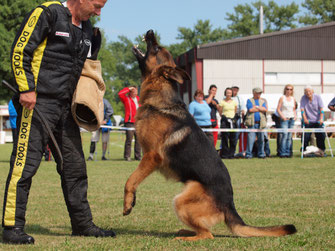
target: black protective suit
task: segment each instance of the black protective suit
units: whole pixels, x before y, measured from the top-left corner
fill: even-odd
[[[53,1],[38,7],[28,14],[19,31],[14,42],[11,55],[13,71],[19,92],[21,93],[36,90],[37,96],[36,106],[47,120],[55,136],[63,156],[63,170],[57,169],[60,176],[64,196],[71,220],[72,228],[77,229],[86,228],[93,224],[91,212],[87,199],[87,175],[79,128],[73,119],[71,112],[71,100],[91,45],[92,27],[89,21],[82,23],[82,29],[72,25],[71,15],[68,9],[60,3]],[[21,106],[18,101],[20,97],[14,97],[14,104],[18,114],[17,122],[18,140],[13,145],[13,150],[10,161],[10,171],[7,179],[5,193],[2,226],[7,227],[13,226],[22,228],[25,224],[25,211],[32,179],[39,166],[45,146],[49,144],[55,158],[59,164],[59,159],[46,131],[36,113]]]

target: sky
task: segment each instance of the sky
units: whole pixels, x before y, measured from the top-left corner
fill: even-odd
[[[192,29],[199,19],[205,20],[208,19],[214,28],[226,28],[229,23],[226,19],[226,13],[234,13],[234,7],[239,4],[252,3],[257,0],[164,0],[144,0],[140,1],[134,0],[108,0],[103,9],[102,8],[101,19],[97,26],[103,29],[107,37],[108,41],[117,41],[119,35],[123,35],[134,41],[134,38],[141,34],[144,34],[147,30],[152,29],[160,34],[162,44],[167,45],[182,42],[176,39],[178,32],[178,27],[184,27]],[[294,2],[291,0],[276,0],[277,5],[286,5]],[[300,5],[306,0],[294,0],[296,4]],[[267,0],[262,0],[267,3]]]

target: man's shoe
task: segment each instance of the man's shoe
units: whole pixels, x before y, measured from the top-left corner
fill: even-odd
[[[117,235],[111,230],[105,230],[100,228],[93,224],[93,225],[85,229],[78,230],[80,229],[73,230],[72,235],[73,236],[84,236],[101,237],[114,237]]]
[[[5,227],[3,231],[3,241],[4,243],[15,244],[34,244],[34,238],[24,232],[23,228],[17,227]]]
[[[102,160],[106,160],[108,159],[104,156],[100,159]]]
[[[127,161],[131,161],[131,159],[132,158],[128,157],[124,159]]]
[[[87,160],[88,161],[92,161],[93,159],[90,155]]]

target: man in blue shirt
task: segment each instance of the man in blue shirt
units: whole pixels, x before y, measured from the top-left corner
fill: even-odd
[[[262,89],[257,87],[253,89],[253,98],[248,99],[246,107],[247,107],[247,113],[245,121],[245,124],[248,128],[261,129],[265,128],[266,124],[266,119],[267,105],[265,100],[261,98]],[[245,158],[252,158],[252,150],[255,142],[255,138],[257,134],[257,150],[258,148],[257,156],[260,158],[265,158],[264,145],[264,133],[260,132],[254,133],[256,132],[248,132],[248,140],[246,153]]]

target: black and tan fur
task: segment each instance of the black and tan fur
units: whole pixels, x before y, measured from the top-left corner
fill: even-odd
[[[254,227],[246,225],[235,209],[233,198],[233,192],[230,177],[227,169],[218,155],[214,147],[186,109],[185,104],[180,100],[176,86],[191,78],[184,70],[176,66],[170,53],[164,48],[158,45],[154,33],[150,30],[146,35],[147,50],[145,55],[136,48],[132,49],[138,61],[142,74],[142,82],[140,96],[141,106],[138,110],[136,117],[136,129],[138,138],[143,150],[144,155],[138,167],[131,175],[125,185],[124,204],[123,215],[128,215],[135,205],[135,192],[140,183],[153,172],[157,170],[168,178],[172,178],[185,184],[184,191],[175,197],[174,204],[176,213],[180,220],[194,231],[181,230],[177,239],[190,240],[213,238],[209,228],[223,220],[234,234],[247,237],[256,236],[280,236],[296,233],[295,225],[288,225],[269,227]]]

